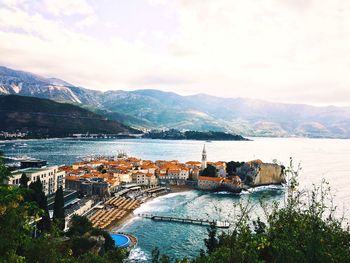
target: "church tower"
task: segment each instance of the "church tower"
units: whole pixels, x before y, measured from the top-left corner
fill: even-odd
[[[201,168],[202,172],[206,167],[207,169],[207,156],[205,146],[205,145],[204,143],[202,154],[202,161]]]

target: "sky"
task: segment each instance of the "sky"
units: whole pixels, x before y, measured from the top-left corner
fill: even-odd
[[[184,95],[203,93],[223,97],[247,97],[279,102],[350,106],[350,0],[160,0],[0,0],[0,64],[14,69],[23,70],[49,77],[57,77],[78,86],[99,90],[131,90],[149,88],[175,92]]]

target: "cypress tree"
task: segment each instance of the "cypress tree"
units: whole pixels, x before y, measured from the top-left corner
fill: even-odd
[[[204,240],[206,245],[208,254],[211,254],[217,248],[219,243],[217,237],[217,228],[215,224],[211,224],[209,228],[207,229],[208,233],[208,238]]]
[[[20,187],[24,188],[28,188],[28,184],[29,178],[25,175],[27,174],[23,173],[20,179]]]
[[[11,178],[11,174],[10,172],[7,168],[4,163],[4,159],[3,154],[0,150],[0,185],[3,184],[5,184],[5,181],[9,180],[10,176]]]
[[[65,222],[64,205],[64,199],[62,186],[56,191],[55,195],[54,208],[53,217],[53,221],[57,223],[58,227],[62,230],[64,230],[65,226]]]
[[[39,208],[43,210],[42,219],[39,221],[38,226],[39,230],[44,231],[49,231],[51,227],[51,223],[48,208],[47,199],[43,190],[43,186],[41,182],[40,177],[39,179],[29,185],[29,187],[32,191],[31,200],[32,201],[36,202]]]

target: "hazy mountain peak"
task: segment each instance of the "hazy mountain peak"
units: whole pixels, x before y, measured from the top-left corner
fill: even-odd
[[[72,86],[75,86],[67,82],[57,78],[50,78],[46,79],[53,85],[62,86],[74,87]]]

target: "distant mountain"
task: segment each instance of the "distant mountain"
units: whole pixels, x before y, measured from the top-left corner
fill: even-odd
[[[181,130],[214,131],[225,131],[246,136],[276,136],[281,137],[288,136],[350,138],[350,107],[317,107],[305,105],[293,104],[273,103],[260,100],[237,98],[223,98],[201,94],[189,96],[181,96],[175,93],[156,90],[116,91],[99,92],[74,86],[62,80],[50,78],[45,78],[26,72],[13,70],[0,66],[0,94],[13,94],[51,99],[56,101],[72,103],[106,116],[110,119],[122,122],[133,127],[150,129],[159,128],[173,128]]]
[[[0,96],[0,131],[8,131],[13,132],[18,131],[25,132],[29,132],[30,137],[61,137],[70,135],[74,133],[100,133],[107,134],[130,133],[137,133],[139,132],[115,121],[106,120],[106,118],[71,104],[62,103],[58,103],[50,100],[37,98],[13,95]]]
[[[46,78],[27,72],[14,70],[4,67],[0,67],[0,93],[8,95],[14,95],[29,96],[50,99],[61,102],[67,102],[81,104],[86,104],[99,106],[98,97],[101,92],[83,89],[72,85],[62,80],[54,78]]]

